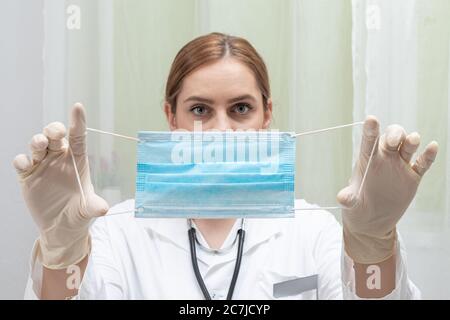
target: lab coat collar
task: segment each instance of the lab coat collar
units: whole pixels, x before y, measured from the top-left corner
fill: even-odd
[[[188,220],[179,218],[136,218],[139,224],[149,231],[153,232],[182,249],[190,252],[188,232],[189,228]]]

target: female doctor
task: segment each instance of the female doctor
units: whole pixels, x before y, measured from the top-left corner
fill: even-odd
[[[417,133],[408,134],[399,125],[391,125],[380,137],[378,120],[370,116],[365,120],[360,155],[349,183],[337,196],[342,207],[343,228],[327,211],[311,210],[289,219],[250,219],[245,221],[238,219],[134,219],[134,200],[125,201],[110,209],[107,203],[95,193],[90,177],[86,145],[86,111],[80,103],[72,108],[71,123],[67,137],[64,125],[58,122],[50,124],[32,138],[30,146],[32,156],[18,155],[14,160],[25,201],[40,233],[32,252],[30,277],[25,298],[60,299],[75,297],[83,299],[205,299],[347,299],[370,298],[411,299],[420,297],[420,292],[408,278],[405,253],[397,236],[396,225],[412,201],[422,177],[432,164],[437,154],[437,142],[432,142],[413,160],[420,139]],[[204,130],[217,129],[267,129],[272,121],[272,106],[267,69],[261,57],[246,39],[213,33],[195,39],[184,46],[176,56],[168,77],[165,98],[165,113],[171,130],[180,129],[193,130],[194,121],[201,121]],[[373,151],[373,156],[366,180],[360,192],[361,180]],[[303,200],[296,200],[296,207],[315,208]],[[84,191],[83,196],[77,183],[74,162],[79,170],[79,181]],[[129,210],[129,214],[112,214]]]

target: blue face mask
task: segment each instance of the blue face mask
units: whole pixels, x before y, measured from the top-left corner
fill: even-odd
[[[221,131],[206,131],[202,132],[175,131],[171,132],[139,132],[137,162],[136,192],[135,201],[136,217],[142,218],[153,217],[213,218],[262,217],[292,217],[294,213],[295,138],[290,133],[274,131]]]

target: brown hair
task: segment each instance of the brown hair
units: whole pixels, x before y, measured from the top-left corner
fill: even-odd
[[[177,97],[181,89],[182,82],[186,76],[196,69],[202,66],[228,56],[238,59],[253,71],[258,85],[261,91],[265,109],[270,95],[270,88],[268,74],[266,66],[262,58],[251,44],[245,39],[220,33],[211,33],[206,35],[196,38],[185,45],[178,53],[173,61],[166,85],[165,99],[171,106],[172,113],[175,113],[176,109]]]

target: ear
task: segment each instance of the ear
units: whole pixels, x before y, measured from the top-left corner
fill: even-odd
[[[172,131],[177,129],[175,112],[174,114],[172,111],[172,108],[170,104],[167,102],[165,102],[164,105],[164,111],[166,115],[166,117],[170,130]]]
[[[271,98],[270,97],[267,101],[267,106],[264,111],[264,116],[263,129],[268,129],[270,126],[272,119],[273,115],[272,114],[273,103]]]

